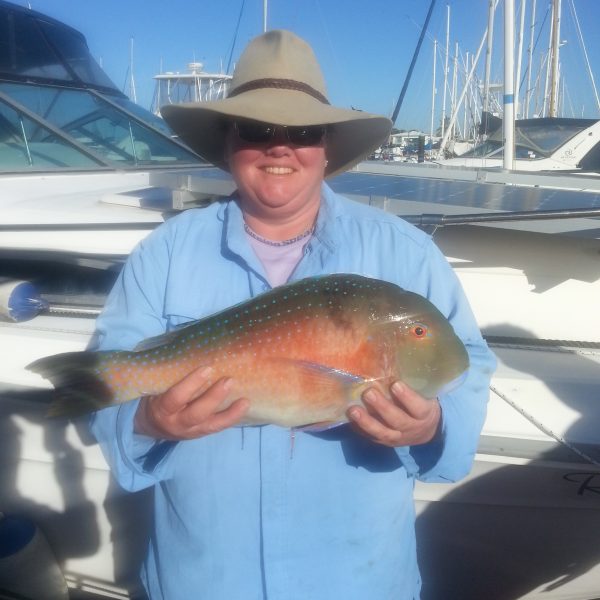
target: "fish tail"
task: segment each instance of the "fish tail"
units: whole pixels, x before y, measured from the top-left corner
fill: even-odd
[[[85,352],[71,352],[59,354],[42,358],[28,365],[27,369],[40,375],[51,382],[55,389],[52,395],[52,400],[47,410],[47,417],[73,417],[101,409],[115,402],[114,392],[100,376],[98,368],[104,355],[110,354],[106,352]]]

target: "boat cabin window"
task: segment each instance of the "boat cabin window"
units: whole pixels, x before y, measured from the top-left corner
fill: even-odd
[[[577,167],[584,171],[593,172],[600,172],[600,142],[596,143],[577,165]]]

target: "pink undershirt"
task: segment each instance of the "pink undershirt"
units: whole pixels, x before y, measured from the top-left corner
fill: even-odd
[[[302,257],[304,248],[307,243],[311,239],[310,235],[289,244],[281,246],[273,246],[256,239],[247,233],[246,234],[247,238],[255,253],[264,267],[267,279],[272,287],[274,287],[285,284]]]

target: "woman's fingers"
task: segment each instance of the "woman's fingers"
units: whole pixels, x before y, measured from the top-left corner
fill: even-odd
[[[161,395],[155,396],[155,398],[160,398],[160,409],[165,415],[177,413],[181,410],[194,398],[202,393],[208,384],[210,376],[214,370],[211,367],[205,366],[197,369],[191,372]]]
[[[229,397],[233,384],[232,378],[221,378],[210,385],[210,377],[213,371],[208,366],[193,371],[162,394],[142,398],[135,419],[135,431],[161,439],[181,440],[194,438],[213,433],[234,425],[240,421],[249,407],[249,400],[239,397],[234,403]]]
[[[438,401],[425,398],[401,382],[395,382],[391,387],[389,396],[385,395],[382,391],[374,387],[364,391],[363,399],[366,409],[358,406],[351,407],[348,412],[348,417],[360,433],[379,443],[389,446],[400,446],[426,443],[434,437],[438,429],[441,417],[441,409]]]

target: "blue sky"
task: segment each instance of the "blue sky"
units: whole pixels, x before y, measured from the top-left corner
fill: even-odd
[[[188,62],[201,61],[210,72],[226,69],[230,56],[235,63],[246,42],[263,30],[263,0],[64,0],[12,0],[60,20],[76,28],[86,36],[91,52],[118,87],[126,91],[131,37],[134,41],[134,73],[138,103],[149,108],[154,88],[153,75],[162,71],[184,71]],[[322,66],[332,104],[357,108],[390,116],[400,93],[430,2],[426,0],[268,0],[268,27],[290,29],[308,41],[313,47]],[[450,44],[452,57],[457,41],[462,61],[466,52],[474,56],[487,25],[488,0],[437,0],[425,40],[396,127],[429,130],[431,115],[433,40],[438,39],[436,121],[439,125],[442,101],[442,52],[445,46],[447,6],[450,6]],[[574,5],[594,75],[600,89],[600,37],[596,34],[600,19],[600,0],[562,0],[561,39],[567,42],[560,50],[562,71],[565,75],[564,116],[600,117],[587,69],[572,9]],[[549,0],[537,0],[536,18],[539,36],[532,73],[537,74],[542,54],[548,47]],[[495,20],[492,80],[500,82],[503,75],[503,0],[500,0]],[[531,0],[526,1],[524,48],[529,42]],[[485,47],[479,62],[478,72],[483,79]],[[515,0],[517,16],[522,0]],[[240,24],[236,42],[234,38],[239,18]]]

